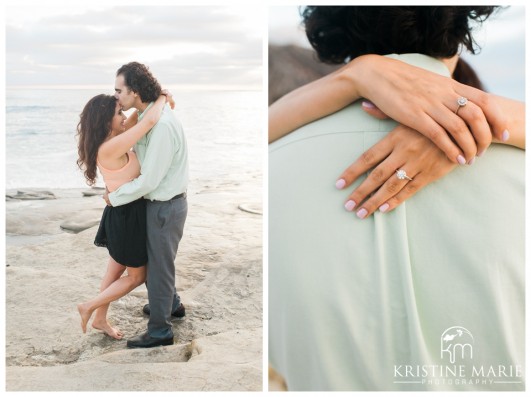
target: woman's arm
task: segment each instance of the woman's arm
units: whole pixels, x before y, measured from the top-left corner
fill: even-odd
[[[496,143],[510,145],[525,150],[525,103],[515,100],[491,94],[488,94],[491,98],[500,108],[506,116],[508,129],[511,133],[506,141],[495,140]],[[362,109],[370,115],[379,119],[385,119],[390,118],[369,101],[362,101]]]
[[[125,122],[125,130],[129,130],[132,127],[137,124],[138,118],[138,113],[137,111],[133,111],[130,115]]]
[[[118,158],[130,150],[132,146],[152,128],[159,120],[167,99],[166,95],[161,95],[147,111],[143,118],[139,122],[122,133],[104,142],[100,147],[98,153],[99,156],[107,158]]]
[[[337,188],[342,189],[349,186],[362,175],[370,171],[368,176],[349,196],[345,204],[345,210],[354,211],[359,218],[366,218],[378,209],[382,212],[389,212],[432,182],[442,177],[452,171],[456,165],[448,160],[444,153],[429,140],[421,134],[403,125],[399,125],[385,137],[369,149],[344,171],[336,183]],[[496,99],[501,102],[501,106],[514,116],[509,119],[509,124],[514,132],[508,141],[502,143],[511,145],[525,150],[524,103],[498,97]],[[404,169],[413,180],[397,179],[396,169]],[[382,118],[377,109],[367,111],[377,117]]]
[[[389,212],[432,182],[442,177],[453,170],[455,166],[431,141],[416,131],[400,125],[368,150],[346,169],[336,182],[336,187],[342,189],[349,186],[362,175],[370,171],[369,175],[350,195],[345,204],[345,208],[349,211],[355,210],[358,217],[365,218],[378,209],[382,212]],[[512,132],[508,140],[500,143],[513,146],[525,150],[525,103],[497,96],[490,95],[493,99],[508,116],[508,127]],[[362,106],[365,111],[371,115],[380,119],[388,117],[375,106]],[[398,179],[395,172],[398,168],[406,170],[412,181]]]
[[[300,87],[283,96],[269,107],[269,124],[268,129],[269,143],[273,142],[300,127],[311,122],[340,110],[360,98],[356,88],[347,77],[345,72],[346,67],[343,68],[310,83]]]
[[[473,159],[476,154],[485,151],[494,136],[501,141],[507,128],[506,118],[497,104],[492,102],[486,93],[459,83],[449,78],[412,66],[400,61],[376,55],[366,55],[357,58],[337,71],[288,94],[272,105],[269,114],[269,138],[270,142],[280,138],[298,127],[339,110],[361,97],[369,99],[393,119],[420,132],[436,144],[448,157],[452,162],[463,164]],[[462,96],[469,98],[465,113],[463,107],[456,115],[457,99]]]

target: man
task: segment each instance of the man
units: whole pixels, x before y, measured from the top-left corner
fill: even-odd
[[[143,197],[147,200],[147,248],[148,252],[147,283],[149,304],[144,307],[144,312],[150,315],[147,332],[128,340],[127,346],[133,348],[141,347],[145,348],[173,344],[173,334],[171,316],[183,317],[186,313],[175,288],[175,259],[187,214],[186,192],[188,180],[188,157],[186,140],[180,123],[167,106],[163,111],[159,121],[152,130],[137,142],[135,150],[141,165],[141,175],[108,195],[107,204],[115,206],[122,205]],[[117,72],[115,84],[115,96],[124,110],[137,108],[140,120],[144,113],[161,94],[161,87],[145,65],[135,62],[131,62],[121,67]]]

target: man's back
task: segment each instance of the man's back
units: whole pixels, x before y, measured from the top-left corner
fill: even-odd
[[[286,379],[291,390],[522,390],[523,383],[492,383],[496,379],[485,371],[485,384],[463,384],[462,379],[472,379],[472,367],[523,365],[524,317],[523,279],[524,268],[524,151],[496,144],[471,167],[460,167],[442,179],[433,183],[389,214],[378,213],[362,221],[342,208],[349,192],[335,189],[334,182],[344,168],[393,128],[394,122],[371,119],[356,105],[304,127],[271,145],[269,159],[269,342],[271,363]],[[454,363],[464,365],[466,372],[457,384],[451,374],[426,374],[411,371],[419,366],[453,366],[441,343],[442,334],[455,325],[467,330],[474,336],[473,357],[467,356]]]

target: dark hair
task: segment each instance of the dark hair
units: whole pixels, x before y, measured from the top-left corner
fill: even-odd
[[[115,114],[117,99],[113,96],[101,94],[94,97],[88,101],[80,115],[80,121],[77,126],[78,146],[78,156],[77,165],[83,171],[88,185],[94,185],[97,175],[97,159],[98,149],[108,136],[112,128],[112,120]]]
[[[152,75],[147,66],[137,62],[131,62],[124,65],[118,69],[116,76],[123,75],[124,77],[125,85],[134,92],[139,94],[142,102],[146,103],[156,101],[161,94],[161,87],[156,78]]]
[[[474,69],[465,61],[460,57],[453,72],[453,79],[463,84],[477,88],[483,91],[487,90],[485,88]]]
[[[308,6],[302,12],[303,22],[309,42],[316,51],[320,61],[339,64],[365,54],[392,54],[419,53],[438,58],[448,58],[457,54],[462,46],[474,55],[478,51],[478,47],[472,36],[472,21],[480,23],[486,20],[498,7],[494,6]],[[461,71],[472,69],[461,64]]]

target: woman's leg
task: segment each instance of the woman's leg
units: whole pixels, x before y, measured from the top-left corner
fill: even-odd
[[[109,262],[108,270],[102,282],[102,287],[107,284],[109,285],[97,296],[93,299],[87,302],[79,304],[78,307],[82,320],[81,325],[84,333],[86,330],[86,326],[92,314],[96,309],[101,307],[104,310],[98,314],[93,323],[93,327],[104,331],[114,338],[121,339],[121,333],[108,325],[106,318],[106,307],[111,302],[125,295],[141,284],[145,281],[146,271],[145,266],[135,268],[127,267],[127,275],[123,277],[120,276],[126,268],[111,259]]]
[[[108,322],[107,318],[107,314],[110,303],[107,303],[96,309],[94,315],[94,319],[92,323],[92,327],[103,331],[115,339],[121,339],[123,335],[119,329],[111,326]],[[100,289],[100,293],[107,289],[110,285],[121,277],[126,270],[126,266],[120,264],[110,257],[109,260],[107,271],[101,282]]]

